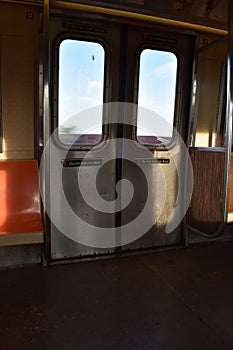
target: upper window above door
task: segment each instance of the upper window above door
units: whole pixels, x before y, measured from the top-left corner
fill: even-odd
[[[146,48],[141,51],[139,63],[138,100],[138,105],[145,108],[139,108],[137,122],[137,139],[140,143],[150,145],[169,144],[173,135],[173,129],[175,110],[176,89],[177,77],[177,66],[178,64],[176,55],[172,52],[162,51]]]
[[[102,109],[98,108],[92,115],[91,129],[90,122],[87,121],[87,114],[82,112],[92,107],[103,105],[104,95],[104,78],[105,56],[105,51],[103,47],[100,43],[88,41],[71,39],[66,39],[60,42],[59,51],[59,64],[58,87],[58,134],[59,138],[64,144],[73,145],[93,145],[99,143],[102,138]]]

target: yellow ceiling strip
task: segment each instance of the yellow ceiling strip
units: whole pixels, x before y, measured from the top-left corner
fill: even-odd
[[[117,17],[134,19],[142,21],[150,22],[172,26],[187,29],[223,36],[228,35],[228,30],[221,29],[214,27],[203,25],[182,21],[166,18],[150,15],[127,11],[123,10],[113,9],[96,6],[77,3],[74,3],[62,1],[51,0],[51,7],[56,8],[69,9],[102,14],[107,15],[117,16]]]

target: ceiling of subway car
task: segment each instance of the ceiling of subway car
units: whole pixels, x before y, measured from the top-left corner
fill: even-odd
[[[58,4],[68,5],[68,4],[96,6],[135,12],[144,13],[152,15],[159,15],[170,18],[174,18],[179,20],[188,19],[192,22],[194,21],[198,22],[207,23],[219,26],[224,27],[228,24],[228,0],[162,0],[164,1],[156,0],[3,0],[0,2],[7,3],[13,2],[15,3],[40,5],[47,4],[53,8]]]

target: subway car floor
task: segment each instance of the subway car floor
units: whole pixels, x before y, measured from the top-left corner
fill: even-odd
[[[112,258],[86,262],[50,266],[46,268],[39,265],[1,270],[0,298],[1,302],[0,325],[0,350],[88,350],[109,349],[113,350],[136,349],[144,350],[205,349],[233,349],[233,240],[193,246],[188,248]]]

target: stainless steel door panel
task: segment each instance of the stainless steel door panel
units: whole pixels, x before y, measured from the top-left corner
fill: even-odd
[[[51,244],[50,259],[57,259],[113,253],[118,245],[122,251],[145,248],[162,247],[169,245],[179,244],[182,239],[181,228],[182,204],[180,200],[185,198],[185,185],[182,189],[180,179],[184,166],[180,145],[176,141],[176,134],[169,150],[156,147],[149,148],[138,143],[135,134],[135,114],[130,112],[127,116],[127,107],[123,106],[121,111],[117,111],[117,125],[115,116],[111,120],[111,113],[105,115],[108,125],[105,129],[103,140],[98,146],[88,150],[80,149],[71,149],[66,155],[59,143],[54,142],[57,152],[57,161],[62,168],[62,183],[55,171],[51,186],[48,190],[50,194],[51,212],[57,215],[57,219],[61,225],[65,222],[71,228],[70,232],[63,232],[56,226],[52,219],[50,236]],[[128,32],[121,36],[121,24],[111,23],[98,24],[96,20],[94,24],[103,28],[102,34],[93,34],[86,32],[85,25],[81,27],[68,26],[68,30],[64,31],[64,23],[70,22],[69,18],[62,18],[58,16],[52,19],[51,34],[51,43],[56,42],[58,36],[89,37],[102,36],[103,41],[109,44],[110,63],[108,67],[107,88],[105,96],[106,102],[123,100],[133,103],[137,103],[135,97],[137,88],[136,77],[138,73],[137,61],[141,47],[155,47],[162,50],[175,50],[179,58],[178,80],[176,110],[176,127],[181,135],[185,136],[184,120],[188,111],[188,103],[189,91],[183,94],[188,82],[190,72],[189,65],[189,55],[190,47],[188,38],[171,34],[163,36],[169,40],[161,40],[162,34],[151,37],[156,39],[146,43],[144,33],[152,29],[127,26]],[[98,233],[98,228],[102,228],[111,235],[114,229],[114,237],[111,244],[103,246],[102,241]],[[97,163],[86,166],[73,165],[64,167],[64,162],[78,162],[85,158]],[[75,225],[64,210],[64,200],[68,205],[70,211],[80,220],[80,224]],[[88,244],[88,235],[96,229],[96,237],[92,236],[92,244]],[[177,225],[173,225],[169,233],[165,233],[173,219],[177,221]],[[105,164],[104,154],[111,153],[110,161]],[[102,201],[107,203],[107,211],[102,208]],[[121,41],[127,39],[127,45],[121,45]],[[119,65],[123,61],[125,65],[123,70]],[[62,184],[62,190],[58,192],[52,189],[60,188]],[[56,107],[52,116],[56,120]],[[84,184],[84,194],[79,181]],[[88,22],[83,16],[80,21]],[[125,80],[125,85],[121,84],[121,79]],[[58,102],[54,98],[54,106]],[[132,57],[136,58],[132,64]],[[161,158],[166,161],[160,163]],[[76,22],[72,17],[71,22]],[[80,236],[85,238],[80,240]]]

